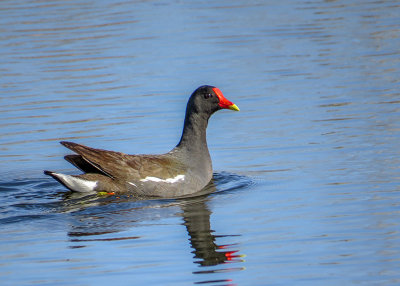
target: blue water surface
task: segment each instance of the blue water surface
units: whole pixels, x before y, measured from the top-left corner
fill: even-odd
[[[400,285],[400,84],[400,1],[185,1],[5,1],[0,2],[0,222],[0,277],[3,285],[220,285]],[[44,169],[73,174],[80,173],[62,158],[70,152],[57,143],[68,140],[94,147],[134,154],[157,154],[169,151],[179,141],[187,99],[193,90],[204,83],[218,86],[227,98],[240,106],[241,112],[220,111],[210,119],[207,136],[214,167],[214,181],[204,192],[191,198],[138,200],[128,196],[78,196],[70,193],[57,182],[43,174]]]

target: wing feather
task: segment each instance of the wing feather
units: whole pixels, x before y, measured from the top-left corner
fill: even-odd
[[[174,177],[185,170],[186,168],[174,158],[172,158],[166,154],[162,155],[129,155],[124,153],[92,148],[77,143],[62,141],[61,144],[79,155],[92,166],[96,169],[110,177],[116,179],[130,181],[138,181],[148,176],[157,177],[163,179]]]

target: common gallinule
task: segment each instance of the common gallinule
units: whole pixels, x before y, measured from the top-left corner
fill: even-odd
[[[90,193],[103,192],[119,194],[126,193],[142,196],[174,197],[192,194],[201,190],[212,180],[212,164],[206,141],[206,130],[209,118],[215,112],[221,109],[229,109],[239,111],[237,106],[225,98],[218,88],[206,85],[198,88],[194,91],[188,101],[182,135],[179,144],[166,154],[156,155],[130,155],[118,152],[96,149],[75,143],[63,141],[59,143],[77,153],[73,155],[68,155],[64,158],[85,173],[80,175],[67,175],[44,170],[45,174],[51,176],[72,191]]]

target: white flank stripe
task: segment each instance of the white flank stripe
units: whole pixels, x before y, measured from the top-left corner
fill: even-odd
[[[129,184],[134,186],[137,187],[137,185],[131,182],[128,182]]]
[[[156,182],[173,183],[183,180],[184,180],[185,176],[183,175],[177,175],[176,177],[172,178],[162,179],[155,177],[148,176],[144,179],[139,180],[143,182],[151,181]]]
[[[78,192],[85,192],[85,193],[89,192],[93,192],[96,187],[98,183],[97,181],[90,181],[82,179],[68,175],[57,173],[53,173],[71,189]]]

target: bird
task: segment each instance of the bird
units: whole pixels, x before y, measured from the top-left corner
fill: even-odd
[[[214,112],[224,109],[239,111],[238,106],[227,99],[225,97],[219,88],[209,85],[204,85],[197,88],[191,95],[187,103],[183,129],[179,143],[170,151],[164,154],[150,155],[144,154],[134,155],[94,148],[71,142],[63,141],[59,143],[76,153],[67,155],[63,158],[84,173],[79,175],[69,175],[45,170],[44,174],[49,175],[73,192],[88,194],[105,194],[118,195],[127,194],[142,197],[154,197],[171,198],[191,195],[202,190],[212,180],[213,174],[212,163],[207,144],[206,131],[209,119]]]

